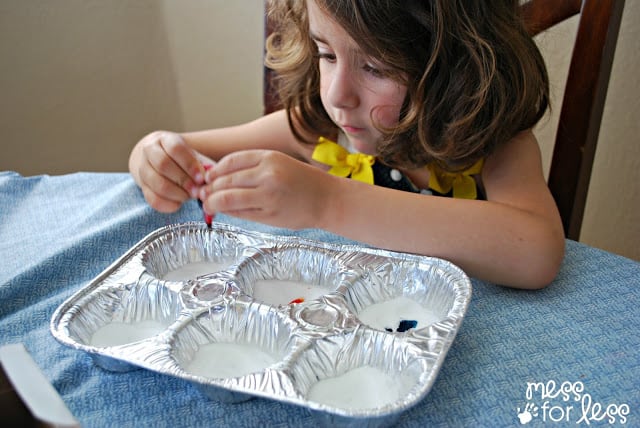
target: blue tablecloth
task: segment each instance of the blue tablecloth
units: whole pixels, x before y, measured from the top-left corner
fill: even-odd
[[[619,425],[640,427],[640,263],[572,241],[567,241],[567,254],[559,276],[545,291],[513,291],[473,279],[473,295],[468,313],[429,395],[403,415],[398,426],[517,426],[530,420],[530,426],[587,426],[610,426],[611,419]],[[61,176],[24,177],[12,172],[0,172],[0,344],[23,343],[81,424],[87,427],[114,426],[308,426],[316,422],[306,409],[259,398],[235,405],[210,401],[186,381],[144,370],[112,374],[93,365],[90,356],[60,344],[50,335],[49,324],[54,309],[150,232],[165,225],[202,219],[196,203],[186,203],[179,212],[165,216],[150,209],[128,173],[79,173]],[[248,229],[342,243],[343,239],[319,230],[288,231],[219,215],[216,220]],[[562,384],[574,387],[571,393],[558,393]]]

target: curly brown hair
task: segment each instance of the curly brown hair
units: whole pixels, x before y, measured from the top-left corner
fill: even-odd
[[[450,171],[462,169],[491,154],[496,147],[512,139],[518,132],[533,127],[546,112],[549,102],[549,81],[544,61],[536,45],[525,29],[519,13],[519,0],[312,0],[342,27],[365,53],[391,70],[391,77],[408,87],[397,126],[390,129],[380,128],[383,138],[377,149],[380,160],[397,167],[420,167],[434,161]],[[267,40],[266,65],[276,72],[279,98],[288,115],[290,125],[297,138],[303,141],[302,132],[333,136],[338,131],[322,106],[319,90],[320,78],[315,46],[309,34],[306,0],[272,0],[268,7],[268,18],[273,31]]]

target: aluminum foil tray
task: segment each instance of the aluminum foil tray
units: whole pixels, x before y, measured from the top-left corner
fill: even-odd
[[[96,364],[108,370],[122,372],[140,367],[186,380],[214,400],[237,402],[258,396],[304,407],[319,418],[321,424],[335,426],[382,426],[394,424],[402,413],[420,401],[429,392],[465,314],[472,293],[469,279],[458,267],[444,260],[351,245],[347,246],[247,231],[215,222],[211,230],[202,223],[186,223],[161,228],[146,237],[57,309],[51,320],[51,332],[59,342],[89,354]]]

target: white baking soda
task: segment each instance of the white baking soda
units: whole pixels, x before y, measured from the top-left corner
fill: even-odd
[[[339,376],[325,379],[320,381],[311,387],[307,396],[308,400],[338,408],[354,410],[359,409],[372,409],[395,403],[402,397],[403,385],[398,377],[389,375],[380,369],[369,366],[363,366],[351,370]]]
[[[253,298],[261,302],[272,305],[287,304],[296,299],[302,299],[306,301],[318,298],[325,294],[329,293],[331,289],[320,286],[296,281],[286,280],[266,279],[262,279],[255,282],[254,286]]]
[[[163,277],[164,280],[173,281],[184,281],[196,278],[200,276],[220,271],[226,268],[228,265],[221,262],[204,261],[200,262],[195,262],[187,264],[172,270]]]
[[[213,343],[201,346],[186,368],[190,373],[209,378],[228,378],[241,376],[262,371],[277,362],[275,358],[255,345],[229,343],[221,342],[219,343]]]
[[[90,345],[98,347],[102,347],[117,346],[137,342],[154,336],[164,331],[168,326],[156,320],[144,320],[144,321],[128,323],[118,322],[113,322],[105,325],[96,331],[92,336],[90,340]]]
[[[368,326],[381,330],[389,328],[395,331],[398,327],[401,320],[413,320],[417,321],[416,329],[422,328],[442,320],[441,316],[431,309],[426,308],[414,300],[404,296],[400,296],[392,299],[365,307],[358,315],[359,319]]]

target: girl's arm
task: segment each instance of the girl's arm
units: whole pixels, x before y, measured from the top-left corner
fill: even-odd
[[[332,207],[326,211],[325,227],[333,232],[378,246],[398,250],[441,257],[458,264],[471,276],[512,287],[533,289],[546,286],[555,278],[564,255],[564,234],[558,211],[544,179],[539,148],[533,134],[528,131],[521,134],[486,160],[482,176],[488,201],[465,200],[409,194],[366,186],[342,184],[331,197]]]
[[[202,195],[207,211],[222,212],[274,225],[294,228],[319,227],[342,236],[382,248],[439,257],[453,261],[473,277],[517,288],[541,288],[550,283],[557,274],[564,252],[564,238],[558,213],[543,177],[539,150],[532,132],[524,132],[485,161],[483,179],[488,201],[465,200],[422,195],[388,189],[330,175],[319,169],[276,152],[256,150],[230,154],[207,174],[208,185]]]
[[[313,147],[300,144],[295,138],[290,130],[285,111],[281,110],[241,125],[203,131],[184,133],[180,135],[187,145],[198,152],[216,161],[230,153],[242,150],[259,149],[267,149],[280,151],[298,159],[305,159],[310,157]]]

